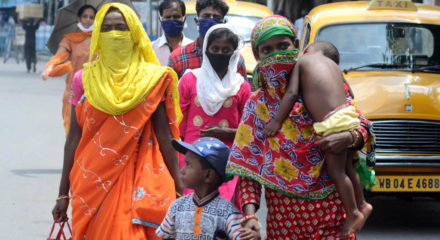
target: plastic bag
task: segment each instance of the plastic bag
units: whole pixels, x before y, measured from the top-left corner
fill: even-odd
[[[69,221],[60,222],[54,221],[48,238],[46,239],[49,240],[72,240],[72,231],[69,223],[67,222]],[[65,230],[64,228],[67,224],[68,234],[70,234],[70,238],[66,237]],[[58,231],[55,230],[57,225],[59,226]]]

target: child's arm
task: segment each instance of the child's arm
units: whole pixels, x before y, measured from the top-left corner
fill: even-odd
[[[251,235],[252,230],[251,229],[245,230],[241,227],[241,223],[240,223],[243,217],[241,213],[234,207],[230,207],[234,209],[233,210],[229,215],[226,222],[227,222],[225,232],[228,237],[226,238],[228,239],[235,240],[242,239],[243,235],[242,237],[243,231],[247,236]]]
[[[294,68],[293,72],[290,77],[289,82],[288,80],[287,90],[284,96],[281,101],[279,109],[276,114],[274,119],[269,122],[265,128],[264,132],[267,137],[273,137],[276,133],[281,127],[282,122],[287,118],[293,107],[298,98],[299,86],[299,73],[300,63],[298,62]]]
[[[174,202],[169,208],[167,213],[164,219],[161,224],[156,230],[156,234],[159,238],[164,239],[175,239],[176,235],[175,230],[176,232],[175,226],[176,202]]]

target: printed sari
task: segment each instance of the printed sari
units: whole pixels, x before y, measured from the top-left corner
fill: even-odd
[[[227,166],[227,175],[240,176],[237,188],[243,206],[250,203],[260,205],[261,185],[264,186],[268,212],[267,223],[267,239],[334,239],[341,229],[345,216],[342,203],[333,183],[327,174],[324,162],[325,156],[315,142],[317,136],[313,129],[313,120],[307,110],[301,97],[294,106],[288,118],[284,120],[281,128],[274,137],[265,137],[264,128],[275,115],[286,90],[287,83],[290,73],[294,67],[297,57],[297,50],[284,50],[273,53],[262,59],[254,71],[254,83],[260,88],[255,91],[246,104],[241,122],[238,128]],[[252,45],[254,53],[257,57],[257,46],[274,35],[287,35],[295,39],[296,32],[293,26],[286,18],[279,16],[270,16],[260,21],[255,27],[252,34]],[[362,123],[369,124],[368,120],[361,118]],[[371,139],[366,132],[365,139]],[[367,159],[364,154],[363,160]]]

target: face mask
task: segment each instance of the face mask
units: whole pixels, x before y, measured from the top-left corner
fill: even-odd
[[[253,80],[257,87],[263,87],[263,86],[280,90],[287,86],[288,77],[292,70],[296,62],[298,53],[298,49],[293,49],[289,50],[283,50],[275,52],[269,55],[262,59],[256,67],[254,71]]]
[[[207,50],[206,54],[211,64],[211,65],[216,72],[222,71],[226,69],[227,69],[228,65],[229,65],[229,61],[232,55],[224,54],[215,54],[209,53]]]
[[[215,19],[210,18],[208,19],[199,19],[199,32],[200,36],[204,38],[206,34],[207,31],[213,26],[217,24],[221,23],[223,22]]]
[[[131,64],[131,60],[134,44],[130,31],[110,31],[108,32],[101,32],[99,38],[99,42],[100,50],[98,55],[105,65],[112,70],[117,70],[126,68],[127,66]]]
[[[81,22],[80,23],[79,21],[77,25],[80,30],[84,32],[91,32],[93,29],[93,25],[89,26],[91,27],[86,28],[83,26]]]
[[[166,35],[172,37],[176,37],[180,35],[182,31],[184,26],[184,22],[183,21],[171,20],[167,20],[165,21],[161,21],[161,24],[164,31]]]

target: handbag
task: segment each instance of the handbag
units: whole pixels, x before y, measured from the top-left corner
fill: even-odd
[[[72,240],[72,231],[70,225],[68,221],[58,222],[55,219],[54,221],[51,230],[47,239],[48,240]],[[67,224],[68,234],[69,232],[70,236],[68,239],[66,236],[64,228]],[[55,231],[56,225],[60,226],[59,227],[58,231]],[[54,238],[53,236],[54,234]]]

